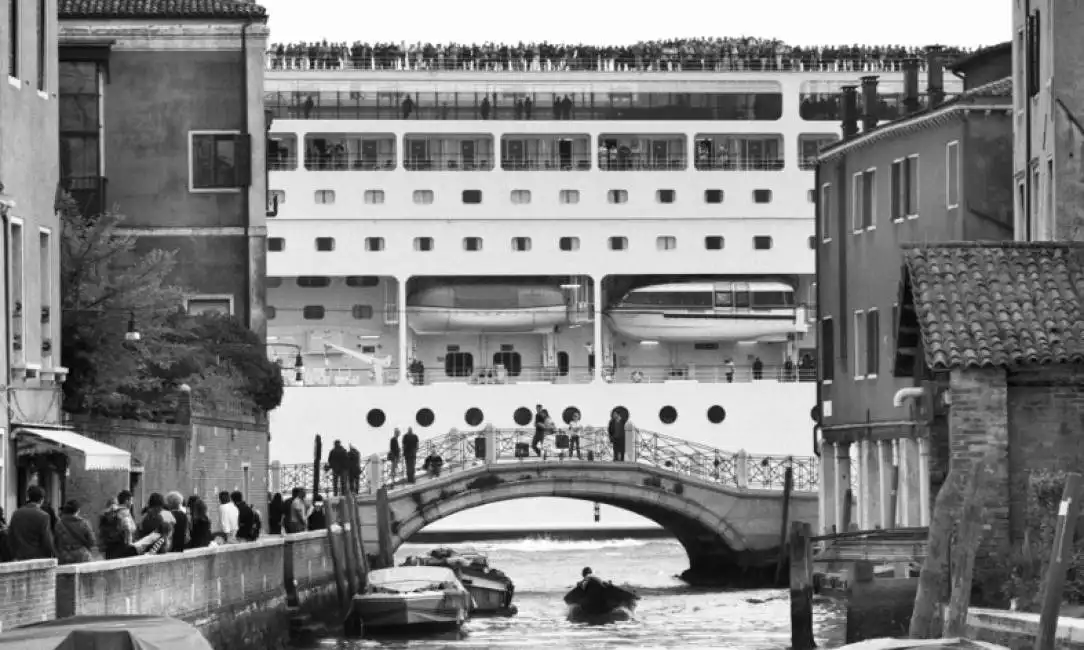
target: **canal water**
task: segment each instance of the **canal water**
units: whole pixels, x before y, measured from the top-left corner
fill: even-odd
[[[423,650],[528,649],[696,648],[772,650],[789,648],[789,603],[787,590],[711,590],[690,588],[675,577],[689,565],[680,543],[670,540],[559,541],[546,539],[527,539],[519,541],[483,542],[468,545],[487,554],[491,565],[506,572],[516,583],[515,602],[520,611],[513,618],[477,618],[468,622],[460,635],[409,639],[358,640],[324,639],[311,647],[361,650],[375,648]],[[576,583],[584,566],[589,566],[601,577],[633,586],[642,597],[634,620],[599,627],[567,622],[563,595]],[[842,645],[843,629],[841,612],[829,604],[815,604],[814,622],[819,648]],[[407,556],[427,553],[434,546],[406,545],[397,553],[397,564]]]

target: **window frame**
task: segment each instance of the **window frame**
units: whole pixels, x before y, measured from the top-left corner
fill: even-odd
[[[852,314],[853,348],[853,357],[852,374],[855,381],[861,381],[866,378],[865,371],[866,358],[865,354],[864,339],[867,333],[866,330],[865,310],[854,310]]]
[[[243,133],[239,130],[188,130],[188,187],[189,193],[198,194],[240,194],[245,188],[241,186],[229,187],[219,187],[199,188],[195,187],[195,137],[200,136],[212,136],[225,135],[238,136]],[[239,162],[235,160],[235,168]]]
[[[946,209],[955,209],[959,207],[960,199],[960,163],[959,140],[954,140],[947,143],[945,152],[946,168]],[[955,174],[956,203],[952,203],[953,177],[953,170]],[[955,150],[956,163],[955,170],[952,169],[951,158],[951,152]]]
[[[831,225],[831,216],[833,205],[834,190],[831,182],[821,184],[820,193],[818,197],[819,205],[822,217],[822,227],[821,240],[824,244],[832,242]]]
[[[908,203],[906,214],[906,219],[917,219],[920,215],[919,207],[921,204],[921,183],[919,182],[920,168],[920,154],[911,154],[906,157],[906,164],[909,168],[913,159],[914,163],[913,169],[909,169]],[[914,193],[914,200],[910,202],[910,191],[913,187]]]
[[[880,341],[881,337],[880,324],[880,309],[874,307],[866,310],[865,323],[865,341],[866,379],[876,379],[879,373],[881,363],[880,352]],[[877,337],[871,337],[870,333],[875,333]]]
[[[558,249],[562,252],[577,252],[580,248],[580,238],[577,236],[563,236],[558,238]],[[562,246],[565,241],[569,242],[569,247],[565,248]]]
[[[386,250],[386,239],[382,236],[366,236],[363,241],[364,252],[370,253],[383,252]]]
[[[818,351],[823,353],[823,348],[829,347],[831,353],[827,359],[822,355],[817,365],[821,368],[821,381],[823,385],[832,385],[834,380],[835,368],[835,333],[834,320],[833,316],[825,316],[821,318],[820,337],[820,344]],[[831,328],[829,345],[824,344],[826,339],[824,333],[826,330],[825,323],[828,322],[832,324]],[[825,369],[827,369],[829,376],[825,377]]]
[[[236,316],[235,298],[233,294],[226,294],[222,293],[212,294],[186,294],[184,297],[185,314],[191,314],[191,302],[205,301],[209,302],[216,301],[226,301],[229,306],[229,316]]]

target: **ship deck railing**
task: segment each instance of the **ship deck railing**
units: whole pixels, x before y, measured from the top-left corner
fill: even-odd
[[[726,383],[803,383],[816,381],[817,372],[815,367],[787,367],[779,365],[765,365],[758,369],[748,366],[704,365],[696,364],[687,366],[652,366],[642,365],[616,369],[604,368],[601,374],[604,382],[613,384]],[[407,381],[413,385],[430,385],[463,384],[484,386],[522,384],[589,384],[595,380],[593,369],[585,366],[562,369],[554,367],[524,367],[515,374],[495,368],[453,369],[451,376],[443,368],[407,372]],[[375,380],[374,369],[362,367],[326,367],[306,368],[302,369],[302,379],[298,381],[296,368],[285,366],[282,371],[287,386],[380,386]],[[383,368],[384,385],[393,385],[399,382],[399,368]]]

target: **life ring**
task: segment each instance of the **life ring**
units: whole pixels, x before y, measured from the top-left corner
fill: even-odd
[[[636,370],[631,373],[631,378],[634,383],[640,383],[644,380],[644,375],[642,371]]]

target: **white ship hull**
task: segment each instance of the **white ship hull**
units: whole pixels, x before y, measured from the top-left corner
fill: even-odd
[[[551,330],[556,326],[566,323],[568,319],[567,308],[563,306],[491,310],[450,309],[437,307],[409,307],[410,328],[417,334],[438,334],[452,332],[508,333],[542,332]]]
[[[700,314],[693,312],[657,312],[611,311],[607,317],[614,330],[623,335],[634,339],[664,341],[739,341],[774,340],[785,339],[787,334],[805,332],[807,327],[803,318],[766,318],[747,315],[724,316],[716,314]]]

